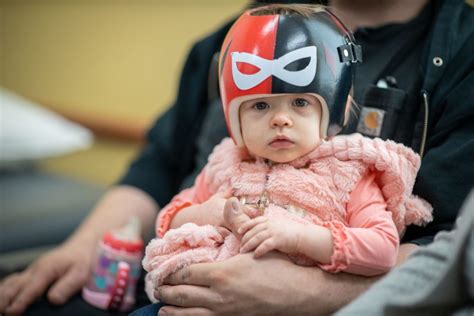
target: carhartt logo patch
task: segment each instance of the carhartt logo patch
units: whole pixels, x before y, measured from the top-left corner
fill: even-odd
[[[358,132],[365,135],[377,137],[380,136],[383,123],[384,116],[386,112],[380,109],[368,107],[363,107],[361,111],[357,128]]]

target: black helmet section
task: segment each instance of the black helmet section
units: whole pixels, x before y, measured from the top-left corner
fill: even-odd
[[[306,17],[298,15],[281,15],[276,36],[275,55],[276,59],[301,48],[313,46],[317,48],[317,57],[316,74],[310,85],[300,86],[292,84],[273,76],[272,93],[314,93],[320,95],[326,102],[328,114],[328,134],[335,134],[342,128],[349,110],[346,106],[353,79],[353,63],[362,62],[362,54],[360,46],[356,44],[352,35],[336,16],[325,10],[314,13],[314,17]],[[285,69],[293,72],[305,69],[311,61],[310,57],[297,60],[287,65]]]

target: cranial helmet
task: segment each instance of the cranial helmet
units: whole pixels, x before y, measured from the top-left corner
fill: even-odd
[[[322,104],[321,137],[332,136],[338,133],[347,121],[350,104],[348,98],[352,83],[354,63],[362,61],[361,48],[355,42],[352,34],[339,19],[326,9],[312,12],[309,16],[297,14],[285,14],[251,15],[259,8],[247,10],[232,26],[224,41],[219,62],[219,83],[226,121],[230,134],[238,146],[244,146],[240,128],[239,107],[245,101],[264,96],[279,94],[306,93],[314,95]]]

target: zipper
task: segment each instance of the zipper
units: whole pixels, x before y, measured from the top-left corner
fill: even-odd
[[[240,201],[242,204],[255,207],[259,211],[259,215],[263,215],[265,210],[269,205],[271,201],[268,194],[267,187],[269,179],[269,172],[266,173],[265,178],[264,190],[255,203],[247,203],[245,197],[240,197]],[[281,206],[289,212],[293,214],[297,215],[303,218],[306,216],[306,212],[303,208],[296,207],[290,204],[286,204],[288,205]],[[271,170],[272,166],[273,168],[273,163],[271,161],[267,161],[268,164]]]
[[[265,180],[264,189],[263,193],[262,193],[256,203],[258,211],[263,214],[265,209],[268,207],[270,202],[267,190],[267,186],[269,178],[269,174],[267,173],[265,176]],[[272,168],[272,164],[270,162],[270,168]]]
[[[424,153],[425,149],[427,134],[428,125],[429,105],[429,100],[428,91],[424,90],[422,90],[422,94],[424,107],[424,118],[423,127],[422,138],[420,148],[420,157],[423,158]]]
[[[250,206],[255,208],[259,213],[259,215],[263,215],[265,209],[269,206],[270,202],[270,201],[266,187],[267,186],[267,182],[269,178],[268,173],[265,177],[266,181],[265,180],[264,190],[258,198],[254,203],[249,203],[247,202],[247,198],[244,196],[239,198],[240,203],[244,205]]]

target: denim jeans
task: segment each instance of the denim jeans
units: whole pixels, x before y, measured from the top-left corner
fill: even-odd
[[[150,304],[143,307],[132,312],[129,316],[156,316],[158,312],[161,307],[165,306],[165,304],[159,303],[155,304]]]

